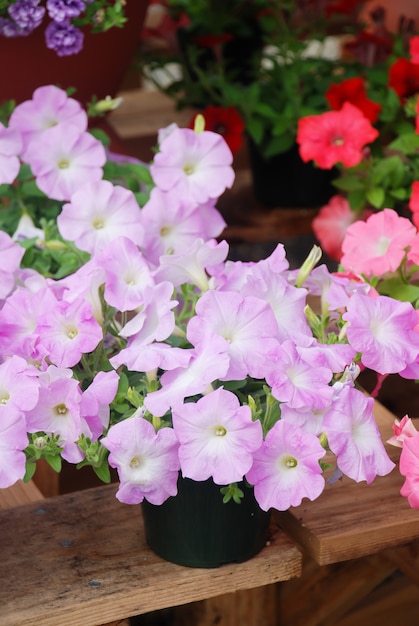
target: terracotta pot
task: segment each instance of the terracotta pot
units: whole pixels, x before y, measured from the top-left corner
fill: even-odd
[[[83,50],[78,54],[66,57],[60,57],[53,51],[46,48],[45,41],[44,28],[43,24],[27,37],[11,38],[0,37],[0,57],[9,70],[1,82],[0,91],[0,102],[13,99],[18,103],[31,97],[33,92],[37,87],[48,84],[54,84],[66,89],[73,86],[78,90],[73,95],[85,105],[94,94],[98,99],[115,95],[137,47],[149,0],[127,0],[126,15],[128,19],[123,28],[113,28],[106,32],[95,34],[86,29]]]
[[[223,504],[220,487],[211,480],[197,482],[180,476],[178,483],[178,495],[171,497],[159,506],[153,505],[144,500],[141,506],[143,515],[147,542],[156,554],[168,561],[186,566],[210,568],[217,567],[224,563],[246,561],[259,552],[266,544],[269,526],[270,514],[261,510],[254,496],[253,489],[240,482],[239,486],[245,494],[239,505],[232,500]]]

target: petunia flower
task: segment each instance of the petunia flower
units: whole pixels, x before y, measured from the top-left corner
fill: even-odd
[[[340,389],[338,400],[334,402],[330,411],[325,414],[323,424],[327,436],[329,447],[336,456],[339,469],[346,475],[358,482],[365,480],[369,485],[377,475],[383,476],[389,473],[395,466],[388,456],[382,443],[379,430],[373,414],[374,399],[366,397],[361,391],[350,386],[346,386]]]
[[[335,110],[339,110],[345,102],[349,102],[355,106],[373,123],[377,120],[382,107],[381,105],[368,98],[366,91],[364,78],[358,77],[354,77],[344,80],[339,83],[332,83],[326,92],[325,96],[331,108]]]
[[[209,105],[200,113],[203,117],[205,121],[205,130],[221,134],[229,147],[233,155],[237,153],[243,144],[243,136],[245,128],[244,121],[235,107],[225,107]],[[193,130],[197,114],[192,117],[188,127]]]
[[[419,91],[419,65],[405,58],[399,58],[389,67],[389,85],[397,94],[402,101],[412,96],[416,95]]]
[[[402,448],[404,442],[406,438],[416,436],[418,432],[411,419],[406,415],[400,421],[396,419],[393,423],[393,436],[388,439],[386,443]]]
[[[419,437],[417,434],[416,436],[407,438],[404,440],[399,463],[399,469],[401,474],[405,477],[405,481],[400,491],[401,495],[407,498],[409,505],[413,508],[419,508]]]
[[[143,418],[134,416],[112,426],[101,442],[110,451],[108,464],[117,469],[120,483],[116,496],[120,501],[129,504],[139,504],[144,498],[154,505],[161,505],[168,497],[177,495],[177,482],[180,465],[177,451],[179,446],[173,428],[161,428],[157,433],[151,424]]]
[[[64,204],[61,214],[57,217],[57,224],[61,235],[66,239],[74,242],[81,249],[93,254],[100,252],[114,239],[120,236],[127,237],[138,245],[142,244],[144,237],[144,230],[141,217],[141,211],[133,193],[129,190],[105,180],[95,180],[79,186],[72,195],[69,203]]]
[[[265,440],[259,450],[255,452],[253,466],[246,475],[246,479],[254,485],[255,496],[261,508],[266,511],[272,508],[279,510],[286,510],[291,506],[299,506],[305,497],[314,500],[322,493],[325,483],[319,461],[324,455],[325,451],[316,436],[304,430],[285,421],[279,420],[267,434]]]
[[[56,200],[70,200],[71,196],[85,183],[98,181],[102,178],[103,172],[102,168],[106,161],[106,152],[101,142],[96,139],[88,132],[80,132],[79,128],[69,123],[63,123],[45,130],[42,134],[31,141],[24,155],[25,162],[29,164],[36,179],[37,186],[49,197]]]
[[[197,481],[202,481],[212,477],[216,484],[225,485],[242,480],[244,475],[252,466],[252,453],[259,448],[262,442],[262,429],[260,421],[253,421],[249,406],[241,406],[236,395],[222,388],[204,396],[195,403],[186,403],[172,410],[173,427],[180,444],[179,453],[182,475]]]
[[[414,330],[417,323],[416,311],[410,303],[396,300],[386,296],[379,296],[373,299],[356,291],[348,301],[347,310],[342,317],[348,323],[346,330],[348,341],[356,351],[362,353],[361,360],[364,366],[374,370],[380,374],[401,372],[407,365],[416,360],[419,344],[419,336]]]
[[[360,110],[349,102],[345,102],[339,111],[332,111],[300,118],[298,123],[297,140],[301,157],[305,163],[313,159],[320,168],[329,169],[338,163],[342,163],[345,168],[353,167],[361,162],[363,155],[362,149],[365,145],[374,141],[378,136],[378,132]]]
[[[23,143],[23,150],[25,150],[32,139],[38,136],[48,129],[61,123],[70,123],[75,126],[82,132],[87,129],[87,115],[78,101],[73,98],[69,97],[65,91],[53,85],[48,85],[37,88],[33,93],[32,98],[17,105],[13,111],[10,117],[9,127],[18,131],[22,137]]]
[[[19,173],[20,165],[19,155],[22,148],[22,141],[20,133],[16,130],[12,128],[7,128],[0,122],[0,184],[9,184],[13,182]]]
[[[359,219],[357,213],[351,209],[347,199],[339,195],[334,195],[327,204],[323,206],[313,220],[312,225],[313,232],[319,242],[322,249],[333,260],[340,261],[342,254],[342,246],[348,227],[353,223]]]
[[[416,229],[408,219],[398,216],[396,212],[390,209],[385,209],[372,215],[365,221],[357,221],[348,227],[342,246],[342,253],[341,263],[346,269],[355,273],[364,274],[369,277],[395,271],[399,266],[405,254],[406,250],[413,242],[416,236]]]
[[[228,370],[221,376],[220,380],[236,380],[243,379],[249,375],[259,379],[264,377],[268,352],[275,349],[278,344],[277,336],[278,332],[276,320],[272,310],[268,303],[258,298],[250,296],[244,296],[236,292],[219,291],[209,290],[198,301],[196,307],[196,314],[189,322],[187,329],[187,338],[195,347],[210,344],[214,337],[222,338],[225,343],[225,350],[229,356],[230,362]]]
[[[165,191],[174,191],[186,199],[190,198],[191,204],[203,203],[212,198],[216,198],[228,188],[232,186],[234,179],[234,172],[231,166],[232,160],[232,154],[224,140],[219,134],[208,131],[197,133],[190,129],[182,129],[178,128],[169,134],[159,146],[159,152],[155,155],[154,162],[149,169],[156,185]]]

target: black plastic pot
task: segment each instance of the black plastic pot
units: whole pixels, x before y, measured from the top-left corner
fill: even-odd
[[[332,196],[338,192],[332,184],[333,179],[338,175],[334,169],[330,170],[320,169],[311,162],[306,163],[301,160],[297,144],[293,145],[288,151],[278,154],[268,159],[264,159],[257,146],[249,139],[249,154],[254,194],[258,201],[267,206],[288,208],[297,207],[316,207],[327,203]]]
[[[259,552],[266,544],[269,526],[270,514],[261,510],[254,497],[253,489],[242,484],[238,485],[245,494],[239,505],[232,500],[224,505],[219,485],[215,485],[212,479],[202,482],[197,482],[179,476],[178,487],[178,495],[169,499],[158,507],[143,500],[142,508],[147,542],[154,552],[166,560],[185,566],[209,568],[217,567],[225,563],[246,561]]]

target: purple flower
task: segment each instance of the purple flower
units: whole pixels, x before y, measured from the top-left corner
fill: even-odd
[[[246,479],[254,485],[255,496],[261,508],[266,511],[272,507],[278,510],[286,510],[291,506],[299,506],[305,496],[314,501],[322,492],[325,484],[319,459],[324,456],[325,452],[316,436],[280,419],[267,434],[264,442],[260,448],[254,455],[254,462],[252,468],[246,475]]]
[[[40,0],[17,0],[16,2],[9,6],[8,11],[9,15],[14,21],[18,27],[21,35],[27,35],[40,25],[45,13],[45,7],[39,6]]]
[[[241,480],[246,472],[250,469],[253,460],[252,453],[259,448],[262,442],[262,429],[260,421],[253,421],[251,411],[248,406],[241,406],[236,395],[219,387],[216,391],[204,396],[195,403],[186,403],[173,410],[173,428],[180,443],[179,456],[183,476],[199,481],[212,477],[216,484],[224,485]]]
[[[57,224],[61,235],[66,239],[75,242],[78,248],[93,254],[103,251],[112,241],[120,236],[128,238],[137,245],[141,245],[144,238],[144,231],[141,221],[141,211],[132,191],[120,186],[114,185],[109,181],[99,180],[88,183],[75,191],[71,198],[71,202],[63,206],[62,211],[57,220]]]
[[[49,17],[56,22],[61,22],[76,17],[82,13],[85,8],[85,3],[81,0],[47,0],[46,5]]]
[[[55,50],[58,56],[67,56],[79,53],[83,47],[84,35],[80,29],[67,22],[56,22],[52,21],[45,30],[46,44],[49,49]]]
[[[381,374],[401,372],[417,358],[419,346],[419,336],[414,330],[417,323],[417,315],[415,310],[409,302],[402,302],[386,296],[379,296],[374,299],[356,292],[349,300],[346,313],[342,314],[343,319],[349,323],[346,331],[348,340],[355,350],[362,353],[361,361],[367,367]]]
[[[37,186],[52,199],[61,200],[69,200],[72,196],[84,183],[97,181],[101,179],[103,174],[102,166],[106,163],[106,152],[101,142],[93,137],[89,132],[82,132],[70,122],[65,122],[49,128],[31,141],[25,153],[24,160],[29,164],[36,179]]]
[[[381,439],[379,430],[373,414],[374,398],[368,398],[360,391],[346,385],[340,392],[336,400],[329,411],[324,416],[323,426],[327,436],[330,448],[336,456],[339,469],[345,474],[357,482],[364,481],[371,483],[377,475],[386,475],[394,468],[394,464],[388,457]]]
[[[100,441],[110,451],[109,458],[109,464],[117,469],[120,483],[116,496],[120,501],[129,504],[136,504],[142,502],[144,498],[153,504],[160,505],[170,496],[177,495],[177,484],[179,468],[178,449],[178,444],[173,428],[162,428],[157,433],[151,423],[140,417],[134,416],[112,426],[107,435]]]
[[[5,127],[0,122],[0,184],[9,184],[13,182],[19,173],[20,166],[20,162],[18,155],[22,147],[22,142],[20,134],[17,130]]]

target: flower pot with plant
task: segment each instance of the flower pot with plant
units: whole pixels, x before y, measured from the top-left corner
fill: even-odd
[[[87,129],[87,115],[76,101],[54,86],[38,88],[32,99],[15,107],[6,126],[0,126],[1,238],[2,267],[0,325],[0,487],[5,488],[20,479],[30,479],[42,457],[59,472],[63,461],[81,466],[90,465],[101,479],[108,482],[110,466],[118,471],[117,499],[133,505],[147,501],[145,509],[166,506],[173,512],[178,492],[191,503],[188,511],[196,517],[205,510],[195,491],[212,480],[213,496],[233,510],[236,528],[239,514],[249,518],[247,497],[253,494],[258,508],[249,514],[263,523],[251,540],[246,534],[238,552],[220,556],[225,541],[223,527],[209,530],[218,562],[248,558],[263,545],[270,509],[284,510],[321,496],[327,480],[332,483],[342,475],[369,483],[395,467],[384,448],[372,410],[374,401],[357,386],[358,369],[367,365],[380,374],[405,372],[419,360],[419,338],[416,312],[412,305],[375,292],[369,285],[331,274],[324,265],[316,267],[322,252],[315,247],[301,268],[291,270],[281,243],[268,258],[252,263],[228,261],[229,245],[220,238],[225,224],[215,205],[218,198],[234,181],[231,152],[221,135],[205,130],[200,116],[193,130],[172,126],[159,132],[158,146],[150,167],[131,160],[115,159]],[[190,550],[185,560],[166,552],[164,556],[186,564],[214,567],[199,554],[194,562]],[[320,300],[318,314],[307,303],[310,295]],[[194,482],[191,497],[184,493],[183,479]],[[154,547],[156,533],[145,531]]]
[[[0,6],[0,53],[2,58],[11,62],[7,80],[2,82],[0,93],[0,101],[11,100],[18,102],[29,99],[36,88],[46,84],[55,84],[64,89],[74,88],[78,99],[86,105],[94,96],[100,99],[110,96],[114,97],[131,62],[139,42],[139,34],[144,21],[149,0],[79,0],[72,2],[29,0],[5,0]]]

